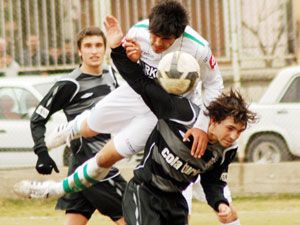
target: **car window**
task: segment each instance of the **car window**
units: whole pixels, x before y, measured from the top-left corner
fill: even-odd
[[[27,90],[23,88],[13,88],[15,94],[19,107],[19,113],[23,115],[23,118],[28,119],[29,119],[33,112],[37,106],[39,102],[37,98],[30,92]]]
[[[40,93],[41,93],[42,96],[45,96],[53,85],[54,85],[54,82],[49,82],[47,83],[43,83],[34,85],[34,88]]]
[[[13,88],[0,88],[0,119],[3,120],[18,120],[22,119],[22,113],[20,112],[20,108],[18,104],[18,100],[17,99],[14,91]]]
[[[296,77],[291,83],[290,85],[287,89],[285,93],[280,101],[282,103],[300,103],[300,77]]]

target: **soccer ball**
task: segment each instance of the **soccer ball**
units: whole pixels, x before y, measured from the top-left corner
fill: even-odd
[[[198,63],[195,58],[191,55],[187,53],[179,51],[175,51],[167,54],[160,60],[158,67],[157,78],[157,82],[162,86],[164,90],[171,94],[178,95],[183,95],[189,92],[195,88],[200,79],[200,68]]]

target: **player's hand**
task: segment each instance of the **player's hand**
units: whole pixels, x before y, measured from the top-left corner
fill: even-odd
[[[127,38],[125,39],[124,48],[125,48],[127,57],[133,62],[137,62],[140,59],[141,55],[141,48],[138,42],[131,38]]]
[[[186,141],[192,134],[193,138],[193,142],[191,151],[191,155],[192,155],[196,158],[202,158],[200,157],[204,154],[207,147],[208,140],[208,136],[207,133],[198,128],[190,128],[185,134],[183,140],[184,141]]]
[[[38,173],[46,175],[47,174],[51,174],[53,169],[54,169],[56,173],[59,173],[59,171],[56,164],[52,158],[50,156],[48,152],[49,151],[43,151],[39,153],[38,154],[38,159],[35,167]]]
[[[105,19],[104,24],[106,31],[106,36],[108,43],[108,44],[110,47],[111,48],[115,48],[121,45],[122,40],[124,35],[118,21],[115,17],[111,16],[107,16]]]
[[[218,211],[219,210],[217,214],[218,214],[218,216],[221,220],[222,221],[228,221],[231,216],[232,212],[231,207],[224,203],[220,203],[218,207]]]

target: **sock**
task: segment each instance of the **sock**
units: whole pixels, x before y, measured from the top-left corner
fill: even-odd
[[[80,133],[81,128],[82,124],[83,121],[88,118],[89,114],[90,114],[90,110],[85,110],[85,111],[75,117],[74,122],[74,123],[73,127],[76,132],[76,133]]]
[[[110,169],[111,168],[105,168],[99,167],[96,161],[96,157],[93,157],[87,161],[75,170],[74,173],[69,176],[62,181],[63,190],[67,193],[71,193],[80,191],[85,189],[89,187],[103,179],[108,173]]]
[[[225,223],[221,223],[221,225],[241,225],[240,221],[238,220],[240,219],[238,219],[234,221],[229,223],[223,224]]]

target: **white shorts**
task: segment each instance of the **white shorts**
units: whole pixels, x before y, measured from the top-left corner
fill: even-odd
[[[143,149],[150,134],[157,122],[157,118],[156,117],[144,102],[141,96],[136,93],[128,84],[124,84],[110,93],[95,105],[87,119],[87,122],[90,129],[99,133],[108,133],[115,134],[113,140],[117,150],[122,156],[127,157]]]
[[[207,203],[207,202],[204,191],[200,182],[200,175],[195,182],[196,183],[191,183],[182,193],[186,200],[188,205],[189,210],[189,214],[193,213],[192,212],[192,199],[194,198],[198,200],[199,201]],[[231,192],[228,186],[229,185],[226,185],[223,191],[224,191],[224,195],[225,197],[228,201],[230,204],[232,201]]]

